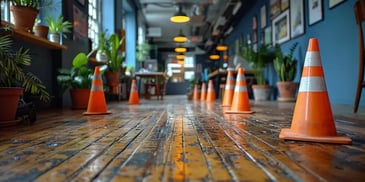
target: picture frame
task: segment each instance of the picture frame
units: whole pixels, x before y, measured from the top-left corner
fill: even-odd
[[[264,31],[264,44],[270,46],[272,45],[272,30],[271,26],[267,26]]]
[[[260,26],[261,28],[265,28],[267,23],[266,14],[266,7],[267,6],[263,5],[260,10]]]
[[[252,32],[253,30],[252,37],[252,41],[253,43],[257,42],[257,38],[258,40],[257,35],[257,17],[255,14],[252,18]]]
[[[271,19],[275,18],[276,16],[280,14],[281,10],[281,6],[280,4],[281,0],[270,0],[270,15]]]
[[[323,15],[322,0],[309,0],[308,5],[308,11],[309,21],[309,25],[312,25],[322,20],[323,19]]]
[[[304,34],[304,23],[304,5],[303,0],[291,0],[290,5],[290,22],[291,38],[297,37],[298,36],[302,34]]]
[[[257,30],[257,17],[255,14],[252,18],[252,30]]]
[[[78,3],[84,6],[85,4],[85,0],[77,0]]]
[[[87,14],[86,14],[80,9],[75,5],[73,5],[73,31],[74,35],[78,37],[78,38],[87,39],[88,35],[88,19]]]
[[[280,4],[281,8],[281,11],[284,11],[289,8],[289,0],[281,0],[281,6]]]
[[[290,40],[290,35],[289,14],[289,10],[286,10],[278,16],[272,21],[272,35],[273,39],[272,43],[275,45],[276,44],[280,44],[286,41]]]
[[[345,1],[346,0],[329,0],[329,7],[330,9],[333,8],[341,3]]]

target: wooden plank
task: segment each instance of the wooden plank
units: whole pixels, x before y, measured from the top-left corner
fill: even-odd
[[[102,116],[82,116],[80,111],[68,110],[40,114],[35,125],[20,125],[15,128],[0,128],[0,181],[142,181],[346,181],[363,181],[365,177],[365,154],[364,143],[365,127],[363,121],[357,122],[365,117],[361,115],[352,116],[347,113],[336,113],[336,125],[339,132],[349,134],[354,141],[352,145],[339,145],[293,141],[284,141],[277,139],[281,128],[290,127],[293,107],[293,103],[259,102],[251,105],[256,114],[246,115],[225,115],[218,102],[211,104],[203,102],[188,102],[184,99],[172,99],[168,96],[164,101],[149,100],[140,105],[131,106],[122,101],[108,105],[114,114]]]

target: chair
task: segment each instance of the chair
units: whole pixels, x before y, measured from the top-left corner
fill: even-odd
[[[365,20],[365,0],[360,0],[355,3],[354,7],[354,11],[356,20],[356,23],[358,28],[359,52],[359,67],[358,78],[356,94],[353,111],[355,113],[357,112],[360,99],[363,87],[364,89],[365,87],[364,75],[365,59],[364,39],[362,24]]]

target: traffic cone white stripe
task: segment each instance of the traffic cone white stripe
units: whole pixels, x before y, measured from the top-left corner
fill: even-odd
[[[137,87],[136,86],[132,86],[131,91],[132,92],[137,92]]]
[[[214,90],[210,85],[208,88],[208,92],[212,92]]]
[[[234,78],[230,76],[228,76],[227,79],[227,81],[234,81]]]
[[[306,54],[305,62],[304,63],[304,67],[307,66],[319,66],[323,65],[321,63],[320,53],[318,52],[316,52],[308,51]]]
[[[225,90],[233,90],[234,89],[234,85],[226,84],[225,86]]]
[[[302,77],[300,82],[299,91],[300,92],[322,92],[327,91],[325,82],[323,78],[324,77]]]
[[[238,75],[237,78],[237,83],[238,81],[242,81],[246,80],[244,75]]]
[[[95,84],[92,84],[91,89],[93,91],[103,91],[103,89],[101,77],[100,75],[94,75],[93,78],[93,83]]]
[[[206,91],[206,88],[207,87],[203,86],[201,91],[204,92]]]
[[[247,92],[247,87],[245,86],[236,86],[234,92]]]
[[[94,91],[103,91],[103,86],[98,86],[92,85],[91,90]]]

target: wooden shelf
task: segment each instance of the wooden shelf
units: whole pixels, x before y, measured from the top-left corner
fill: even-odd
[[[93,57],[89,57],[88,60],[89,63],[96,66],[106,65],[106,63],[104,62],[99,62]]]
[[[51,42],[48,40],[42,37],[37,36],[31,33],[21,30],[13,28],[13,25],[3,21],[1,22],[1,26],[7,26],[12,27],[11,31],[8,31],[14,38],[20,40],[34,44],[39,45],[52,50],[63,50],[67,49],[67,46],[56,43]]]

